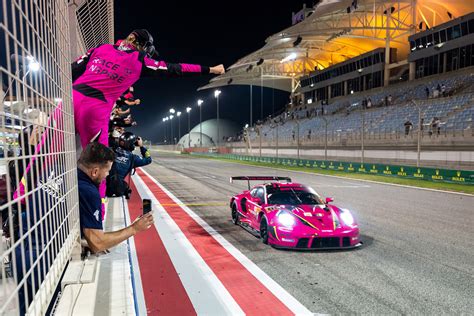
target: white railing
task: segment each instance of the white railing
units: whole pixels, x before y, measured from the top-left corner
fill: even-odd
[[[77,186],[76,159],[73,111],[71,96],[70,43],[69,18],[67,1],[54,0],[34,1],[12,1],[2,0],[0,7],[0,199],[1,223],[2,227],[0,247],[0,314],[22,314],[41,315],[45,314],[80,234]]]

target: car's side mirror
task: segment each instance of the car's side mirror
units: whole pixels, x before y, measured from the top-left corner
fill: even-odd
[[[334,198],[330,197],[327,197],[325,201],[326,201],[326,205],[327,204],[334,201]]]

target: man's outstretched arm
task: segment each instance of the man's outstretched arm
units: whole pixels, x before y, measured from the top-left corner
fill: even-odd
[[[89,248],[95,253],[100,252],[115,246],[133,236],[137,233],[146,230],[152,226],[154,222],[153,215],[150,213],[139,217],[129,226],[120,230],[112,232],[105,232],[100,229],[96,229],[84,228],[83,230],[84,236],[88,243]]]

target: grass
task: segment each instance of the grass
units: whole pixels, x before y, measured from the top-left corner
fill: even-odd
[[[308,173],[337,176],[353,179],[366,180],[379,182],[411,186],[416,187],[458,192],[470,194],[474,194],[474,185],[440,182],[436,182],[424,180],[411,179],[407,179],[395,177],[366,174],[350,173],[333,170],[316,169],[296,166],[287,166],[268,163],[258,162],[243,161],[225,158],[216,157],[190,156],[192,157],[224,161],[246,165],[270,167],[271,168],[282,170],[301,171]]]

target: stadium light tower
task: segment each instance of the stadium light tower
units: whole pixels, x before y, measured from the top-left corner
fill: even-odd
[[[215,99],[216,97],[217,105],[217,147],[219,147],[220,141],[220,134],[219,117],[219,96],[221,93],[221,91],[219,90],[215,90],[214,93]]]
[[[186,110],[186,111],[188,115],[188,148],[190,148],[190,141],[191,137],[190,132],[190,112],[192,109],[191,107],[187,107]]]
[[[199,99],[197,102],[198,108],[199,106],[200,116],[200,125],[199,123],[200,129],[200,146],[202,149],[202,107],[201,107],[204,102],[202,99]]]
[[[178,143],[181,137],[180,130],[180,119],[181,113],[179,110],[176,114],[178,118],[178,135],[179,133],[178,138]]]

